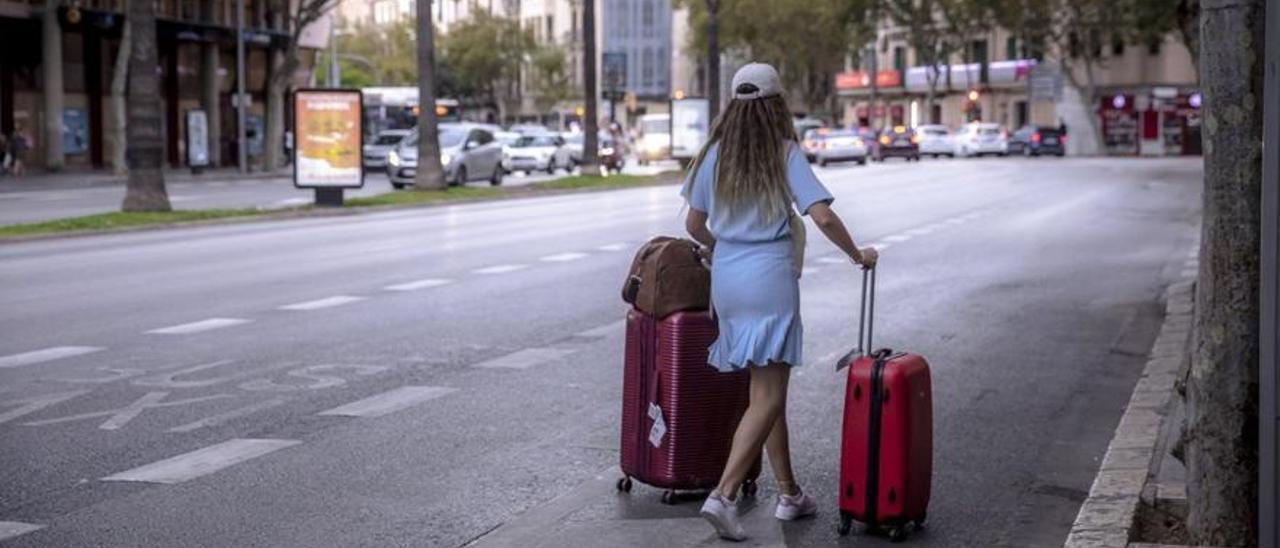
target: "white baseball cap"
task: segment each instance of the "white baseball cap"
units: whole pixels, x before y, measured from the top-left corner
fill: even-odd
[[[777,71],[772,66],[762,63],[750,63],[738,69],[732,80],[733,98],[748,100],[782,95],[782,88]]]

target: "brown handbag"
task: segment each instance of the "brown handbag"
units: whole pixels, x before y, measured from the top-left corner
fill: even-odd
[[[650,240],[637,251],[622,289],[622,299],[642,311],[660,319],[674,312],[685,310],[705,310],[709,308],[710,294],[710,272],[698,255],[699,244],[687,239],[659,236]]]

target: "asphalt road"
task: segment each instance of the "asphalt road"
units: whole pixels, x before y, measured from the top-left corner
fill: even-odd
[[[39,175],[29,177],[0,179],[0,225],[33,222],[116,211],[120,208],[126,190],[119,184],[76,187],[64,184],[44,185]],[[247,208],[279,209],[314,203],[314,191],[295,188],[290,178],[240,178],[222,172],[206,174],[202,177],[184,176],[182,181],[167,183],[171,203],[175,209]],[[370,171],[366,175],[364,188],[345,190],[346,197],[363,197],[394,191],[384,172]],[[504,186],[521,186],[566,176],[566,172],[558,171],[554,174],[518,172],[506,175]],[[624,169],[624,173],[643,175],[680,168],[674,161],[640,166],[631,161]],[[60,184],[75,176],[62,174],[55,177]],[[471,182],[469,186],[488,186],[488,182]]]
[[[0,540],[4,546],[414,546],[717,545],[695,502],[664,507],[656,489],[641,486],[629,495],[615,494],[624,306],[616,295],[634,249],[651,235],[678,233],[683,222],[675,187],[655,187],[324,218],[227,225],[0,245]],[[876,344],[911,349],[930,358],[934,382],[935,470],[929,526],[911,541],[918,546],[1060,546],[1087,491],[1160,322],[1162,288],[1179,277],[1198,224],[1200,163],[1193,159],[977,159],[818,169],[858,241],[883,245]],[[779,546],[888,545],[887,540],[836,537],[835,493],[844,376],[833,371],[834,358],[853,344],[858,273],[814,229],[802,284],[806,364],[795,370],[789,407],[795,464],[803,487],[824,504],[817,519],[780,525],[772,516],[770,479],[745,518],[757,544]]]

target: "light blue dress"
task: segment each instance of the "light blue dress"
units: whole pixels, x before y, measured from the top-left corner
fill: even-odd
[[[793,269],[790,229],[785,215],[774,221],[766,221],[756,209],[746,209],[731,216],[727,207],[719,208],[715,202],[715,166],[718,159],[718,144],[713,144],[696,172],[687,178],[681,192],[691,208],[708,214],[710,230],[717,240],[712,263],[712,305],[718,317],[719,336],[709,349],[709,364],[723,372],[736,371],[751,365],[763,366],[773,362],[786,363],[793,366],[802,364],[802,344],[803,332],[797,276]],[[833,197],[816,177],[798,146],[790,145],[785,172],[797,210],[807,216],[810,207],[819,202],[832,203]]]

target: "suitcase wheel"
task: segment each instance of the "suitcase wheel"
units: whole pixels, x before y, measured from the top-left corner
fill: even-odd
[[[845,536],[849,534],[852,528],[853,519],[851,515],[842,511],[840,514],[840,520],[837,531],[840,536]]]
[[[667,490],[662,493],[661,502],[664,504],[671,505],[675,505],[679,503],[678,494],[673,490]]]
[[[899,525],[900,526],[895,526],[888,529],[887,534],[890,541],[896,543],[905,540],[907,533],[905,526]]]
[[[616,486],[617,490],[621,492],[631,492],[633,484],[631,478],[627,476],[624,476],[617,481]]]
[[[753,479],[749,479],[744,481],[741,487],[743,495],[749,497],[753,497],[757,494],[759,487],[757,482]]]

